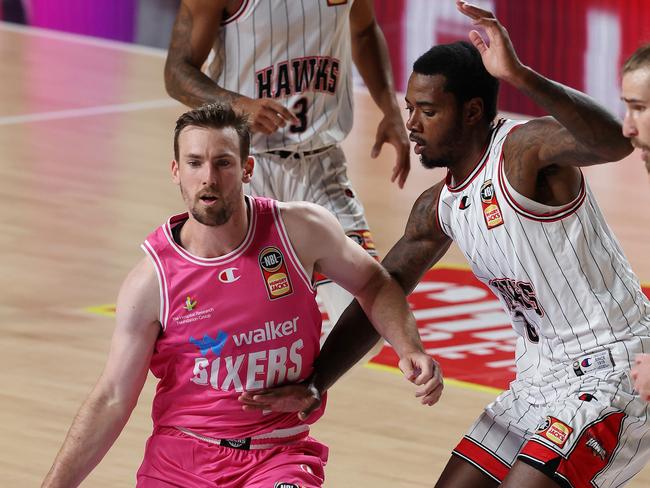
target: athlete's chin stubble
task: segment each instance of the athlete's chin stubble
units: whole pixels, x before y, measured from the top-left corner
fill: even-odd
[[[420,161],[423,167],[427,169],[443,168],[449,166],[449,161],[442,159],[428,159],[421,155],[420,156]]]

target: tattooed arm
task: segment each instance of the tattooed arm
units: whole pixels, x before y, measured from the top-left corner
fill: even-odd
[[[221,22],[226,15],[227,0],[182,0],[173,27],[171,39],[164,71],[165,84],[168,94],[189,107],[197,107],[205,103],[217,101],[230,102],[236,98],[237,94],[224,89],[219,86],[200,70],[206,60],[219,31]]]
[[[191,107],[197,107],[206,103],[217,102],[230,103],[237,112],[248,114],[252,132],[259,132],[269,134],[288,123],[299,123],[294,114],[281,104],[269,99],[253,99],[223,88],[201,71],[203,64],[212,48],[219,49],[221,22],[236,10],[240,3],[238,0],[182,0],[174,24],[164,72],[166,90],[170,96]]]
[[[321,395],[327,390],[347,371],[367,354],[377,342],[380,337],[357,302],[353,301],[341,316],[328,337],[314,365],[314,370],[309,384],[287,386],[266,391],[242,395],[240,399],[247,409],[266,409],[276,411],[299,411],[300,418],[304,419],[320,405]],[[452,242],[439,228],[437,222],[437,203],[444,181],[422,193],[414,205],[403,236],[390,251],[382,263],[407,294],[412,291],[426,271],[442,257]],[[440,369],[436,362],[436,374],[433,380],[420,387],[416,394],[423,403],[431,405],[437,402],[442,392],[442,377]]]

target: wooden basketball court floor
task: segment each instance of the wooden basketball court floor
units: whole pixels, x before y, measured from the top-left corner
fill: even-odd
[[[0,24],[0,220],[3,231],[0,235],[0,331],[3,346],[0,361],[0,485],[4,487],[38,486],[50,465],[79,406],[102,369],[113,327],[113,319],[86,311],[86,307],[113,303],[123,277],[142,255],[138,244],[171,213],[182,210],[182,201],[169,176],[174,119],[185,109],[165,95],[162,78],[164,55],[160,51]],[[412,396],[412,389],[397,373],[358,366],[331,391],[327,414],[314,428],[314,435],[331,447],[326,483],[327,487],[431,487],[446,462],[449,452],[495,392],[449,384],[438,406],[423,408]],[[379,115],[366,93],[358,92],[354,128],[344,145],[350,164],[349,173],[364,203],[380,251],[384,253],[399,238],[414,198],[444,175],[441,170],[425,171],[413,157],[413,169],[404,191],[388,183],[394,152],[387,147],[377,161],[368,157]],[[605,212],[641,280],[650,281],[650,259],[646,253],[650,234],[650,183],[636,153],[623,162],[584,170]],[[154,384],[149,380],[123,434],[83,487],[132,486],[151,425],[149,413]],[[649,467],[628,486],[639,488],[650,485]],[[464,263],[458,250],[452,249],[443,262]]]

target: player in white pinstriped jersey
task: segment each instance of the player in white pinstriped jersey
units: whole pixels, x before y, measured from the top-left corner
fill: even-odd
[[[445,253],[452,240],[457,242],[477,277],[497,294],[519,335],[517,346],[517,379],[483,413],[458,445],[439,480],[436,488],[491,488],[495,486],[537,488],[611,488],[623,486],[639,471],[650,456],[650,409],[631,385],[630,370],[636,354],[650,351],[650,306],[619,245],[607,225],[578,167],[622,159],[633,150],[616,119],[584,94],[544,78],[519,62],[506,32],[490,12],[457,1],[459,10],[485,29],[489,38],[489,48],[475,30],[470,33],[471,43],[457,43],[434,47],[416,61],[407,89],[408,129],[424,167],[448,167],[447,178],[422,194],[414,206],[404,235],[382,262],[407,291],[413,289],[423,274]],[[354,359],[342,345],[354,350],[358,359],[373,341],[357,304],[348,308],[322,348],[310,385],[323,393]],[[499,79],[511,83],[552,115],[527,121],[502,120],[494,124]],[[283,395],[295,395],[293,404],[283,397],[283,403],[307,415],[320,403],[305,388],[301,393],[282,389],[255,397],[261,408],[281,408],[274,401]]]
[[[374,246],[361,202],[357,198],[346,173],[345,157],[339,145],[351,129],[353,112],[352,59],[384,116],[378,127],[376,141],[371,152],[372,158],[378,155],[384,142],[392,143],[398,154],[392,177],[402,187],[410,170],[408,141],[394,93],[391,69],[384,37],[375,20],[372,0],[303,0],[292,2],[281,0],[183,0],[175,23],[165,71],[166,86],[171,96],[192,107],[214,101],[228,101],[238,110],[249,114],[253,132],[252,147],[257,169],[250,186],[251,193],[284,201],[305,200],[320,204],[332,212],[341,223],[347,234],[374,255]],[[318,275],[315,279],[332,324],[351,300],[349,293]],[[212,49],[204,74],[201,70]]]

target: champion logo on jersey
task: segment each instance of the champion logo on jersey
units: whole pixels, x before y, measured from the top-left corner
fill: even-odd
[[[467,197],[466,195],[462,197],[460,202],[459,207],[460,210],[464,210],[468,208],[471,204],[471,200],[470,202],[468,195]]]
[[[293,291],[292,285],[283,254],[278,248],[272,246],[263,249],[259,255],[259,264],[268,294],[270,300],[274,300],[291,294]]]
[[[220,272],[218,276],[219,281],[223,283],[227,284],[235,282],[241,278],[241,275],[237,274],[238,268],[234,267],[232,268],[228,268]]]
[[[483,209],[483,212],[486,224],[489,230],[504,224],[503,216],[496,197],[494,187],[491,180],[486,180],[481,187],[480,192],[481,201]]]

